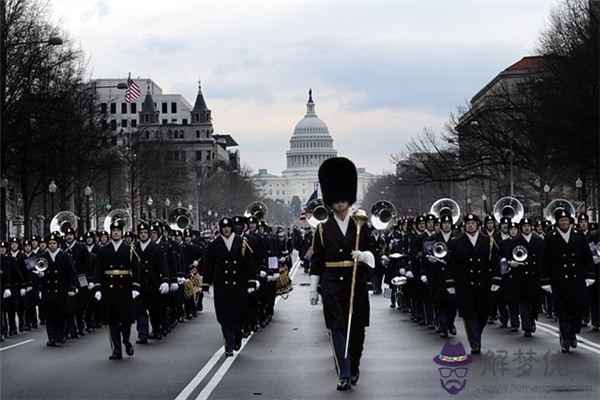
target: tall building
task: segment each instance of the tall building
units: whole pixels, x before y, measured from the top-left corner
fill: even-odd
[[[333,144],[333,139],[325,122],[317,116],[314,101],[312,95],[312,90],[309,90],[309,97],[306,107],[306,114],[295,126],[290,142],[290,148],[286,152],[287,166],[280,176],[270,174],[267,169],[259,169],[257,174],[253,177],[259,193],[262,197],[290,204],[295,196],[304,204],[318,186],[318,170],[322,162],[330,158],[336,157],[338,153]],[[376,179],[375,175],[366,172],[365,168],[357,168],[358,178],[357,203],[360,203],[369,183]]]

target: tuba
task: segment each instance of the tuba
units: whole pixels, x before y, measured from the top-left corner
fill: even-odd
[[[41,257],[38,257],[35,262],[34,264],[34,268],[39,272],[44,272],[48,267],[48,262],[45,258]]]
[[[429,213],[433,215],[437,218],[439,218],[444,215],[448,215],[451,216],[453,225],[457,223],[460,217],[460,208],[457,202],[452,199],[448,198],[441,198],[434,202],[430,209]]]
[[[58,231],[62,237],[64,236],[67,229],[71,228],[76,231],[78,226],[77,217],[72,212],[68,211],[61,211],[55,215],[51,221],[50,226],[50,231],[54,232]]]
[[[322,199],[314,199],[308,203],[306,207],[306,211],[310,216],[307,221],[311,227],[315,228],[321,223],[326,222],[329,217],[330,212],[330,208],[325,205]]]
[[[395,207],[392,203],[388,201],[383,200],[377,202],[372,206],[371,211],[371,218],[370,218],[372,226],[376,229],[381,230],[387,229],[391,225],[393,224],[397,216],[397,212]]]
[[[517,199],[513,197],[507,196],[498,200],[495,204],[493,209],[493,213],[495,220],[499,223],[501,218],[506,217],[510,218],[512,222],[519,223],[524,215],[524,208],[521,202]]]
[[[105,231],[110,233],[110,227],[113,222],[121,221],[123,227],[123,231],[130,231],[132,228],[132,220],[130,215],[128,211],[124,209],[114,209],[106,216],[104,222],[103,226]]]
[[[193,216],[190,210],[186,208],[181,207],[177,207],[170,212],[168,218],[168,224],[171,230],[180,230],[182,231],[189,228],[193,227]]]
[[[519,245],[514,247],[512,253],[512,257],[515,261],[520,262],[522,262],[526,260],[528,256],[528,251],[526,247],[521,245]]]
[[[268,210],[265,204],[259,201],[255,201],[250,204],[246,209],[244,213],[244,217],[249,217],[251,216],[255,218],[260,221],[265,219],[267,215]]]
[[[564,209],[568,211],[571,216],[575,216],[575,209],[573,205],[568,201],[564,199],[553,199],[547,206],[544,210],[544,218],[548,220],[553,224],[557,223],[554,216],[555,211],[560,209]]]

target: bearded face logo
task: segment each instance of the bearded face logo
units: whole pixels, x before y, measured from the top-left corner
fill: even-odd
[[[472,356],[466,354],[462,344],[460,343],[454,345],[447,342],[442,349],[439,355],[433,358],[434,362],[439,365],[438,370],[440,377],[440,382],[443,389],[450,394],[454,395],[460,392],[466,385],[468,369],[466,366],[473,362]]]

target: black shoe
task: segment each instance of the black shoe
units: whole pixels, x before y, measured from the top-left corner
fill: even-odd
[[[234,346],[234,351],[240,351],[241,347],[241,343],[236,343]]]
[[[13,330],[9,331],[8,337],[9,336],[13,336],[17,335],[17,331],[16,330]]]
[[[524,333],[524,337],[531,337],[531,332],[529,331],[525,331]]]
[[[144,338],[136,340],[136,344],[148,344],[148,338]]]
[[[489,319],[488,317],[487,324],[494,324],[495,320],[494,318],[490,317]]]
[[[58,341],[63,344],[66,343],[67,339],[67,336],[62,336]]]
[[[481,352],[480,348],[474,348],[471,350],[471,354],[474,355],[480,354]]]
[[[418,325],[423,326],[427,325],[425,324],[427,323],[423,320],[419,320],[421,321],[418,321]]]
[[[576,348],[578,343],[577,339],[575,338],[573,338],[570,345],[571,348]]]
[[[592,328],[592,331],[596,332],[600,331],[600,327],[596,325],[595,324]]]
[[[0,342],[4,342],[6,338],[7,337],[3,334],[1,335],[0,336]]]
[[[435,328],[434,324],[428,324],[428,329],[434,329]]]
[[[86,335],[85,329],[84,331],[83,329],[78,331],[78,335],[83,337],[84,336]]]
[[[439,334],[441,338],[448,338],[448,333],[446,332],[440,332]]]
[[[56,341],[52,339],[50,341],[49,339],[46,345],[50,347],[55,347],[56,345]]]
[[[392,308],[396,308],[396,305],[394,304],[390,304],[390,306],[388,307]]]
[[[356,373],[351,375],[350,381],[352,385],[356,385],[359,379],[359,375],[360,375],[358,371]]]
[[[154,332],[156,333],[152,333],[149,337],[149,339],[156,340],[161,340],[162,338],[162,336],[160,332]]]
[[[110,357],[109,355],[109,360],[121,360],[123,357],[121,353],[112,353]]]
[[[127,355],[129,356],[133,356],[134,354],[134,349],[132,344],[130,343],[132,342],[126,342],[125,345],[125,350]]]
[[[451,326],[449,329],[449,333],[454,336],[456,336],[457,332],[455,326]]]
[[[511,327],[511,332],[517,332],[518,331],[518,327]]]
[[[90,333],[94,331],[94,328],[92,327],[87,327],[86,330],[87,333]]]
[[[506,328],[508,327],[507,323],[505,323],[501,322],[500,327],[502,328]]]
[[[536,320],[532,321],[532,328],[531,332],[535,332],[536,330],[536,325],[535,321]]]
[[[248,338],[250,336],[251,332],[250,330],[246,330],[245,332],[244,330],[243,337],[244,338]]]
[[[234,354],[233,350],[225,350],[225,355],[226,357],[230,357],[234,355]]]
[[[564,353],[570,353],[570,350],[568,346],[561,346],[561,352]]]
[[[351,389],[351,382],[350,378],[340,378],[340,380],[338,382],[336,389],[339,391],[345,391]]]

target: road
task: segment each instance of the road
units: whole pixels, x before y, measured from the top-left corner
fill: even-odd
[[[136,356],[117,362],[107,360],[110,349],[106,330],[100,330],[56,348],[47,348],[45,332],[40,330],[10,338],[3,343],[0,352],[0,399],[304,399],[350,399],[445,398],[449,396],[441,386],[437,365],[432,360],[440,351],[444,343],[434,331],[412,323],[407,315],[388,307],[389,301],[381,296],[371,296],[371,324],[367,333],[359,383],[349,392],[335,391],[336,379],[329,337],[325,329],[321,308],[308,306],[308,276],[301,270],[294,270],[294,290],[288,299],[278,301],[272,324],[245,340],[242,351],[227,360],[223,355],[223,343],[211,299],[205,299],[205,310],[196,318],[181,325],[166,338],[145,346],[135,345]],[[464,398],[527,399],[600,399],[600,335],[585,327],[579,347],[572,354],[560,354],[555,323],[542,316],[537,331],[531,339],[496,325],[488,325],[484,331],[482,352],[469,366],[464,389],[455,396]],[[461,342],[469,349],[460,319],[457,337],[450,340],[454,343]]]

